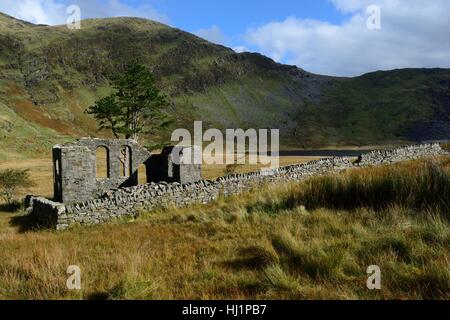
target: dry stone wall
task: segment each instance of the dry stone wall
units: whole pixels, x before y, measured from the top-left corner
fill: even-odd
[[[221,195],[228,196],[252,189],[256,185],[271,183],[279,183],[302,180],[308,177],[341,171],[346,169],[394,163],[401,161],[441,155],[445,153],[438,144],[429,144],[384,151],[376,151],[361,155],[357,161],[351,158],[340,157],[318,160],[303,164],[284,167],[267,172],[259,172],[222,177],[214,181],[203,180],[198,182],[188,184],[170,183],[153,183],[126,188],[113,189],[96,199],[66,205],[54,202],[41,198],[30,198],[31,213],[38,220],[46,220],[53,219],[53,225],[59,230],[63,230],[76,223],[89,225],[103,223],[122,216],[134,216],[145,210],[153,210],[158,208],[172,206],[181,207],[196,203],[204,204],[213,201]]]
[[[127,139],[97,139],[83,138],[72,143],[64,145],[56,145],[53,149],[54,175],[55,179],[54,196],[56,200],[65,203],[70,203],[82,200],[90,200],[96,195],[112,188],[120,186],[125,187],[136,185],[138,182],[137,170],[140,164],[143,163],[153,155],[150,152],[140,146],[137,142]],[[109,178],[101,179],[97,179],[96,153],[99,148],[103,148],[105,152],[104,168]],[[121,163],[125,163],[124,154],[124,150],[128,150],[129,155],[127,165],[131,174],[125,174],[122,172]]]
[[[422,145],[409,146],[392,150],[379,150],[366,153],[360,156],[358,161],[360,166],[371,166],[394,163],[397,162],[417,159],[428,155],[431,156],[445,154],[445,153],[439,144],[424,144]]]

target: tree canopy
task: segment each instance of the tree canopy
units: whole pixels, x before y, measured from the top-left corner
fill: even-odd
[[[7,169],[0,171],[0,197],[9,205],[13,204],[14,199],[17,195],[17,191],[22,189],[26,189],[30,187],[34,186],[34,182],[32,181],[28,170]]]
[[[110,80],[115,92],[109,96],[96,101],[94,105],[88,108],[87,113],[94,115],[95,119],[97,120],[99,129],[110,129],[116,138],[131,138],[137,140],[140,133],[150,133],[167,125],[169,121],[168,115],[164,112],[164,108],[168,106],[168,101],[166,97],[159,89],[156,84],[156,79],[150,70],[145,66],[133,63],[125,68],[124,72],[117,73],[112,76]]]

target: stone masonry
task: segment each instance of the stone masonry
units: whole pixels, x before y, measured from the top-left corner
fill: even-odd
[[[97,139],[83,138],[73,143],[53,146],[54,182],[54,200],[65,204],[89,200],[96,198],[112,188],[121,188],[134,186],[138,184],[138,168],[142,163],[146,168],[147,182],[158,182],[163,181],[185,183],[201,180],[201,168],[189,165],[177,165],[171,159],[173,147],[164,149],[161,155],[152,154],[133,140],[117,139]],[[107,178],[97,178],[96,153],[99,148],[103,148],[106,154],[106,164]],[[181,155],[191,148],[179,147],[176,151]]]
[[[303,164],[284,167],[267,172],[259,172],[222,177],[214,181],[203,180],[187,183],[169,182],[152,183],[136,186],[120,188],[114,188],[95,198],[64,204],[47,200],[42,198],[28,197],[29,209],[32,215],[39,221],[45,221],[47,225],[62,230],[74,224],[84,224],[89,225],[103,223],[122,216],[135,216],[142,212],[170,206],[180,207],[196,203],[204,204],[215,200],[221,195],[225,196],[240,193],[262,184],[273,183],[279,183],[302,180],[308,177],[343,171],[347,169],[395,163],[402,161],[435,156],[446,154],[438,144],[425,144],[427,145],[412,146],[383,151],[376,151],[361,155],[358,160],[344,157],[340,157],[318,160]]]

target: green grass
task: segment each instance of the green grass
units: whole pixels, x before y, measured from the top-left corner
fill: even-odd
[[[56,131],[46,128],[25,120],[13,111],[0,102],[0,160],[13,159],[23,159],[29,157],[36,157],[36,155],[48,154],[54,144],[70,140],[70,138],[59,135]]]
[[[196,93],[178,97],[175,101],[184,100],[196,107],[194,111],[198,118],[206,119],[211,123],[219,128],[256,128],[260,127],[265,128],[281,128],[286,125],[286,114],[296,114],[300,106],[298,98],[301,91],[299,88],[292,87],[287,83],[281,83],[276,79],[247,77],[242,79],[238,82],[232,82],[210,87],[206,92]],[[297,92],[292,96],[287,96],[285,91],[288,86],[292,93]],[[184,109],[180,108],[181,113]]]
[[[436,139],[449,139],[449,135],[444,132],[439,132],[432,126],[426,126],[420,134],[420,124],[442,121],[449,128],[449,110],[446,103],[450,97],[447,89],[450,77],[447,69],[405,69],[385,72],[376,72],[334,83],[326,88],[323,94],[323,99],[318,103],[308,103],[299,120],[300,129],[297,136],[313,145],[327,141],[331,144],[340,144],[344,142],[362,145],[380,141],[391,142],[412,139],[421,139],[428,140],[431,135]]]
[[[18,233],[21,218],[11,214],[0,216],[0,298],[49,299],[350,299],[449,299],[450,285],[449,261],[450,255],[450,233],[448,212],[444,211],[439,197],[423,198],[423,205],[403,203],[403,196],[379,198],[383,205],[373,206],[360,203],[361,197],[355,197],[353,205],[346,199],[346,209],[336,209],[323,199],[322,193],[332,195],[334,191],[315,179],[303,182],[258,188],[258,192],[251,192],[229,198],[222,198],[209,205],[144,213],[136,220],[125,220],[94,227],[79,227],[63,232],[46,231]],[[432,169],[428,161],[418,161],[379,168],[370,168],[333,176],[336,181],[347,181],[347,188],[352,184],[358,185],[358,177],[368,182],[364,190],[380,191],[377,178],[385,180],[384,186],[398,181],[398,174],[407,174],[406,184],[400,186],[409,190],[409,196],[421,199],[425,185],[414,181],[425,181],[430,186],[439,185],[442,190],[448,190],[448,181],[430,172],[437,172],[448,177],[450,173],[449,157],[434,160],[432,165],[440,169]],[[82,291],[70,291],[65,288],[67,265],[80,265],[82,272]],[[382,273],[382,289],[373,291],[366,289],[367,267],[378,264]],[[308,208],[302,204],[305,199],[311,202]],[[394,191],[383,189],[385,197]]]
[[[24,115],[24,119],[54,129],[59,133],[81,136],[85,135],[98,136],[93,119],[81,113],[95,100],[109,92],[107,78],[110,73],[119,70],[132,59],[149,66],[155,73],[161,87],[173,100],[174,105],[170,112],[177,115],[174,127],[187,127],[194,120],[202,120],[212,127],[223,128],[277,128],[281,130],[282,144],[297,147],[318,147],[334,145],[365,145],[402,142],[431,137],[448,139],[449,118],[448,99],[449,69],[398,70],[375,73],[349,79],[322,77],[303,72],[292,67],[280,65],[261,55],[248,53],[236,54],[230,49],[215,45],[183,31],[143,19],[121,18],[84,20],[82,29],[74,33],[63,26],[37,26],[22,23],[4,15],[0,16],[0,46],[2,71],[0,82],[0,102],[17,111],[17,104],[40,113],[57,123]],[[170,135],[168,131],[145,137],[145,143],[159,143]],[[12,84],[21,87],[20,92],[8,92]],[[440,123],[440,131],[431,125]],[[83,54],[79,54],[79,47],[83,47]],[[25,78],[28,86],[22,85]]]

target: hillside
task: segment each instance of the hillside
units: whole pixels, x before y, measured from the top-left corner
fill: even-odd
[[[72,31],[63,26],[49,26],[35,25],[0,14],[0,89],[1,117],[12,112],[24,121],[45,131],[64,136],[98,135],[94,120],[83,112],[92,102],[110,92],[107,80],[109,73],[119,70],[132,59],[151,68],[159,80],[159,84],[173,101],[170,111],[177,117],[174,126],[189,127],[193,120],[202,120],[209,125],[220,128],[239,127],[280,128],[284,145],[312,147],[327,145],[371,144],[412,140],[450,139],[450,70],[439,69],[390,71],[370,74],[355,78],[338,78],[315,75],[293,66],[281,65],[264,56],[253,53],[236,53],[231,49],[214,44],[190,34],[159,23],[137,18],[119,18],[83,20],[81,30]],[[0,134],[4,137],[18,136],[17,140],[27,139],[21,126],[9,128],[7,134],[0,124]],[[0,147],[10,146],[12,152],[21,153],[14,144],[4,143]],[[168,136],[166,131],[159,136],[147,138],[154,141]],[[28,143],[41,146],[41,140]]]
[[[335,82],[323,91],[323,100],[318,104],[310,103],[298,113],[297,121],[299,125],[297,135],[308,145],[322,144],[325,140],[332,144],[338,144],[344,142],[361,144],[380,143],[384,141],[417,141],[446,140],[450,139],[450,69],[403,69],[384,72],[376,72],[353,78]]]

